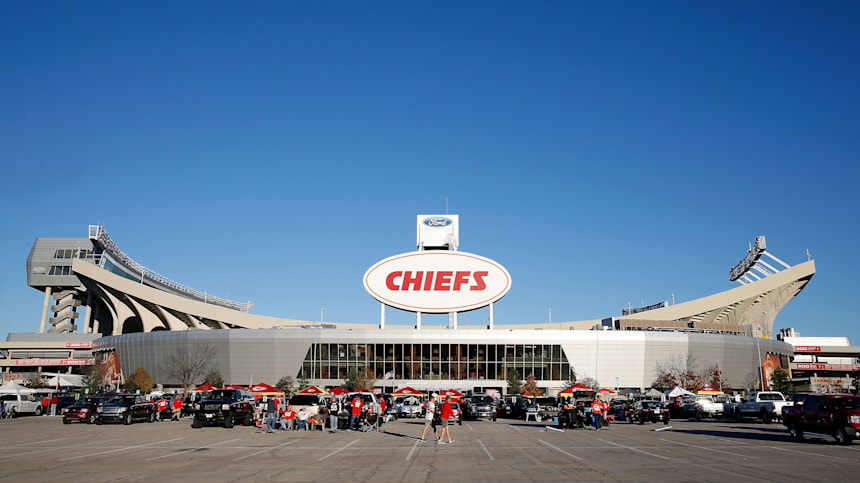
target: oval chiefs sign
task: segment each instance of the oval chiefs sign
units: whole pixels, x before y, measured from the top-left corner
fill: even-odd
[[[364,287],[374,298],[387,305],[409,311],[429,313],[461,312],[479,308],[501,299],[511,287],[511,277],[505,268],[493,260],[470,253],[447,251],[419,251],[392,256],[373,265],[364,275]]]

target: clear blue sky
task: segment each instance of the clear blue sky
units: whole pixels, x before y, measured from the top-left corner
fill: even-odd
[[[102,223],[120,247],[141,263],[176,280],[220,296],[256,303],[254,313],[315,321],[324,306],[326,321],[377,322],[380,307],[362,288],[363,271],[381,258],[414,249],[415,214],[444,212],[446,199],[461,219],[461,249],[493,258],[506,266],[514,279],[512,291],[495,307],[497,323],[546,322],[549,307],[556,322],[620,315],[621,307],[671,299],[682,302],[734,287],[727,274],[756,235],[766,235],[770,251],[792,264],[804,261],[809,248],[819,270],[809,285],[777,318],[776,327],[794,326],[804,335],[847,335],[860,344],[858,324],[860,108],[860,2],[343,2],[1,2],[0,7],[0,217],[0,333],[37,330],[43,296],[26,285],[25,259],[36,236],[86,236],[87,224]],[[461,324],[484,324],[486,310],[461,315]],[[389,310],[389,322],[412,322],[412,314]]]

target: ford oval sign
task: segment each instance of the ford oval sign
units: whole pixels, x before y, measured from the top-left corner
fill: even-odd
[[[510,289],[512,280],[507,270],[495,261],[471,253],[448,251],[419,251],[392,256],[377,263],[367,270],[364,276],[364,285],[369,294],[384,304],[412,312],[437,313],[462,312],[486,306],[502,298]]]
[[[452,224],[454,222],[450,218],[444,217],[429,217],[423,220],[423,224],[429,227],[444,227]]]

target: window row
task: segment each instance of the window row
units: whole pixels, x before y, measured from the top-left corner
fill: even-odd
[[[51,266],[49,270],[48,275],[72,275],[71,266]]]
[[[313,344],[306,356],[306,361],[352,361],[359,362],[382,361],[400,361],[404,362],[423,361],[454,361],[463,362],[467,361],[505,363],[530,361],[535,362],[567,362],[560,345],[518,345],[472,344]]]
[[[345,379],[350,370],[362,371],[366,368],[371,376],[380,381],[388,379],[441,380],[506,380],[510,371],[515,369],[519,375],[520,379],[524,380],[532,373],[537,380],[553,380],[560,381],[567,380],[569,373],[569,365],[565,363],[517,364],[506,364],[471,362],[373,362],[362,364],[352,362],[332,363],[318,362],[305,362],[302,367],[302,373],[296,376],[300,377],[303,375],[309,379]]]
[[[71,258],[87,259],[91,260],[95,258],[95,254],[92,250],[80,249],[57,249],[53,257],[55,259],[73,259]]]

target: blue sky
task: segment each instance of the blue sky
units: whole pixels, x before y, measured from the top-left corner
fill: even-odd
[[[858,182],[860,143],[860,4],[853,2],[412,2],[143,2],[0,2],[0,206],[0,333],[38,329],[42,294],[26,286],[25,259],[37,236],[86,236],[87,224],[103,224],[120,247],[141,263],[173,279],[220,296],[255,303],[254,313],[317,321],[322,306],[328,321],[377,322],[380,307],[362,288],[363,271],[381,258],[414,249],[415,214],[449,212],[461,215],[461,249],[490,257],[507,266],[514,288],[496,307],[496,323],[546,322],[549,307],[556,322],[620,315],[622,306],[667,300],[686,301],[734,287],[727,274],[756,235],[767,235],[769,250],[792,265],[804,261],[809,248],[819,270],[808,287],[777,318],[776,327],[795,327],[804,335],[847,335],[860,344],[857,310]],[[485,324],[488,313],[483,309],[461,316],[460,325]],[[414,315],[389,309],[388,322],[412,322]]]

